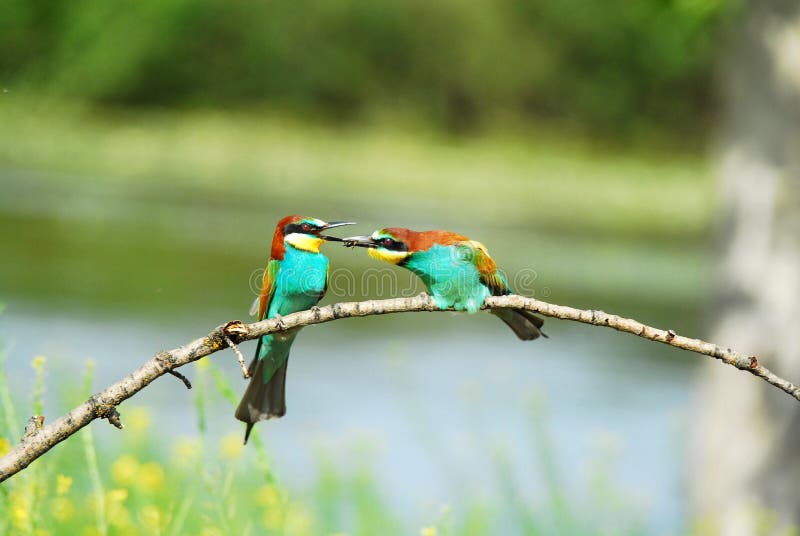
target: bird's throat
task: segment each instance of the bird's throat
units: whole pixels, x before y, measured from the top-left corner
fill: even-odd
[[[284,242],[299,250],[315,253],[319,253],[321,244],[325,241],[323,239],[310,235],[299,233],[291,233],[285,237]]]
[[[408,257],[409,253],[406,251],[394,251],[381,248],[370,248],[367,253],[372,257],[376,259],[394,264],[399,264]]]

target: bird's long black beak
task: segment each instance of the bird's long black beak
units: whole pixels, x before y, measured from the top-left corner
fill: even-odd
[[[376,242],[369,236],[353,236],[351,237],[344,238],[340,240],[342,241],[346,247],[358,247],[373,248],[377,246]]]
[[[342,226],[353,225],[357,222],[344,221],[337,221],[333,222],[329,222],[319,230],[321,231]],[[323,239],[327,241],[336,241],[341,242],[344,240],[341,238],[319,234],[317,234],[318,237]]]

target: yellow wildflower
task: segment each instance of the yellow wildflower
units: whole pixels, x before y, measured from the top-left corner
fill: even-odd
[[[16,505],[11,508],[12,518],[15,527],[22,529],[28,526],[29,520],[30,522],[28,509],[21,505]]]
[[[150,413],[148,409],[144,407],[134,407],[127,410],[125,416],[125,427],[135,433],[140,433],[145,431],[150,427],[151,421]]]
[[[71,500],[65,497],[56,497],[51,501],[50,511],[54,519],[61,522],[67,521],[73,517],[75,510],[74,506]]]
[[[207,359],[201,359],[197,361],[196,362],[196,366],[198,371],[204,371],[208,369],[210,365],[210,361]]]
[[[140,510],[138,516],[141,523],[152,532],[156,532],[162,529],[166,524],[166,516],[155,506],[151,505],[147,505]]]
[[[39,528],[34,531],[34,536],[50,536],[50,532],[44,529]]]
[[[113,516],[111,515],[111,511],[109,511],[109,523],[116,529],[115,533],[121,536],[128,535],[138,535],[140,533],[133,524],[130,512],[125,507],[120,507],[120,509],[114,512]]]
[[[163,469],[157,462],[149,462],[140,466],[140,469],[137,482],[140,488],[151,492],[160,490],[163,486],[165,478]]]
[[[44,356],[40,355],[35,357],[32,361],[32,366],[37,372],[41,372],[43,369],[46,360]]]
[[[125,501],[128,497],[128,490],[123,488],[116,488],[108,491],[107,495],[107,499],[109,503],[121,503]]]
[[[311,518],[305,508],[302,505],[295,503],[290,504],[286,513],[285,527],[285,533],[294,536],[301,536],[311,534],[312,524]]]
[[[14,526],[19,529],[28,529],[30,524],[30,510],[27,498],[21,491],[17,490],[9,495],[9,508]]]
[[[420,534],[420,536],[435,536],[437,535],[437,531],[436,527],[430,526],[421,529]]]
[[[281,501],[280,491],[274,485],[266,485],[261,487],[256,491],[255,498],[258,505],[265,506],[277,506]]]
[[[111,470],[112,479],[119,485],[128,486],[135,484],[138,480],[139,476],[140,466],[138,462],[133,456],[127,455],[123,455],[112,463]]]
[[[5,438],[0,438],[0,456],[3,456],[9,452],[11,447],[10,442]]]
[[[73,482],[73,478],[60,474],[56,478],[56,493],[59,495],[63,495],[67,493],[70,489]]]
[[[269,529],[274,530],[281,528],[283,521],[283,512],[280,508],[274,507],[273,508],[269,508],[264,511],[263,520],[265,527]]]
[[[261,487],[256,491],[255,498],[257,504],[265,508],[263,518],[263,522],[266,527],[270,529],[279,529],[283,524],[283,498],[278,488],[272,485],[266,485]]]
[[[241,455],[244,446],[240,434],[230,434],[221,439],[220,444],[220,452],[221,456],[230,460],[236,459]]]
[[[174,455],[178,462],[182,464],[191,465],[198,461],[200,453],[200,444],[198,439],[189,437],[180,437],[175,441],[173,448]]]
[[[130,525],[130,515],[123,503],[128,499],[128,490],[123,488],[110,489],[106,494],[107,516],[111,523],[117,527],[121,528]]]

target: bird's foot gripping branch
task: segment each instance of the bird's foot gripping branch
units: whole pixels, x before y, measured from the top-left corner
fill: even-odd
[[[153,381],[164,374],[175,375],[191,388],[189,381],[175,369],[229,347],[234,349],[239,342],[260,338],[265,335],[345,318],[404,312],[428,312],[441,311],[426,293],[414,297],[367,301],[339,303],[286,315],[279,319],[268,319],[250,324],[234,321],[218,327],[208,334],[174,350],[159,352],[128,376],[96,394],[70,412],[46,425],[42,425],[43,417],[34,415],[35,426],[26,427],[26,433],[19,443],[0,460],[0,483],[21,471],[53,447],[96,419],[106,419],[119,428],[123,426],[116,407],[143,389]],[[516,295],[486,297],[484,309],[504,308],[533,312],[545,316],[611,328],[647,339],[714,358],[760,378],[800,401],[800,387],[776,375],[761,364],[755,356],[746,356],[704,341],[682,336],[671,330],[663,330],[643,324],[635,320],[594,310],[582,310]]]

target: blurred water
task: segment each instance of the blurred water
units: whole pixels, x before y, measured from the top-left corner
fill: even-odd
[[[284,419],[259,425],[279,478],[294,490],[308,489],[318,477],[319,452],[344,471],[370,465],[381,490],[402,520],[434,519],[442,506],[449,505],[455,510],[473,500],[495,505],[507,499],[499,463],[507,458],[519,498],[533,504],[544,496],[548,462],[556,465],[571,503],[576,509],[601,500],[589,492],[592,466],[602,466],[611,472],[616,492],[629,514],[641,510],[650,532],[680,532],[684,515],[682,496],[683,439],[694,361],[679,352],[612,331],[548,320],[549,340],[520,343],[499,321],[482,313],[471,317],[437,313],[355,319],[304,329],[293,350],[288,377],[288,414]],[[124,376],[159,349],[175,347],[205,333],[213,325],[187,317],[152,323],[109,313],[90,315],[64,311],[47,311],[26,302],[12,302],[0,319],[0,338],[9,344],[7,369],[18,410],[24,413],[32,380],[30,361],[37,353],[48,356],[47,381],[51,387],[46,416],[52,420],[56,384],[77,384],[85,359],[96,359],[96,389]],[[173,437],[197,433],[192,394],[173,378],[163,377],[120,408],[124,419],[126,404],[150,407],[166,449]],[[209,436],[212,441],[242,429],[228,403],[216,397],[210,409]],[[537,402],[544,405],[547,435],[555,447],[555,460],[538,460],[535,421],[530,407]],[[241,393],[245,386],[231,351],[213,357]],[[104,424],[94,424],[99,442],[117,442],[126,434]],[[248,343],[243,350],[250,355],[254,346]],[[193,378],[193,366],[182,371]]]

